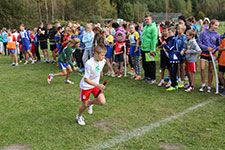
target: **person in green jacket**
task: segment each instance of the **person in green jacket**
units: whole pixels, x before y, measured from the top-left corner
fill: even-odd
[[[72,68],[75,72],[76,70],[76,69],[72,60],[72,56],[76,49],[79,49],[80,44],[80,40],[77,38],[73,38],[75,39],[70,39],[68,44],[61,53],[59,57],[58,58],[58,64],[60,68],[63,72],[58,73],[54,74],[49,74],[48,79],[48,83],[50,84],[52,79],[57,76],[66,76],[66,78],[65,83],[70,84],[74,84],[74,82],[71,82],[69,79],[70,76],[72,72]]]
[[[145,77],[141,80],[144,81],[145,81],[151,84],[156,82],[156,65],[154,59],[150,59],[153,58],[156,56],[156,47],[158,34],[158,30],[156,26],[155,22],[152,21],[152,17],[150,15],[146,15],[145,17],[145,21],[146,25],[143,29],[142,40],[141,46],[142,62],[144,71],[144,75]]]

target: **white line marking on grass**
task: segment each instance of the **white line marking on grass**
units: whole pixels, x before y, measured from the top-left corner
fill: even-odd
[[[110,148],[116,145],[117,144],[127,141],[135,137],[143,136],[146,133],[150,131],[155,128],[159,127],[168,123],[168,122],[181,117],[190,112],[194,110],[204,106],[214,101],[212,100],[211,100],[199,104],[195,106],[191,107],[187,109],[183,112],[177,114],[161,120],[157,122],[138,128],[132,130],[121,134],[103,142],[95,146],[88,148],[88,150],[101,150],[106,148]]]

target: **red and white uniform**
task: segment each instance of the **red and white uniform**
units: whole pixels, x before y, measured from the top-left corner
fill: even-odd
[[[80,97],[81,101],[87,101],[89,98],[91,92],[94,96],[96,96],[99,90],[98,88],[91,85],[85,82],[84,79],[86,78],[94,82],[95,83],[99,84],[100,76],[100,74],[103,69],[106,62],[105,59],[101,61],[98,62],[94,60],[94,57],[93,57],[87,61],[85,65],[85,73],[80,83],[81,93],[80,92]]]

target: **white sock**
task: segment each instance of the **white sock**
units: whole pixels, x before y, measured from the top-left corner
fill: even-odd
[[[208,90],[211,90],[211,87],[208,87]]]
[[[204,83],[202,83],[202,87],[205,87],[207,85]]]
[[[178,81],[181,81],[181,78],[178,78]]]
[[[161,79],[161,83],[164,83],[164,79]]]
[[[181,81],[181,84],[184,84],[184,81]]]

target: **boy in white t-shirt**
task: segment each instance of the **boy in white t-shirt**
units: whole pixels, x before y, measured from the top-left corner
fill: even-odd
[[[102,84],[99,84],[100,76],[101,75],[102,76],[103,75],[102,71],[106,62],[105,58],[106,52],[107,51],[103,44],[102,46],[96,46],[94,50],[94,57],[93,57],[86,62],[85,67],[85,73],[80,83],[81,92],[80,95],[80,99],[83,103],[79,110],[78,114],[76,116],[77,121],[79,125],[85,125],[84,118],[82,117],[82,113],[84,112],[87,107],[88,109],[88,113],[91,114],[93,113],[92,108],[93,104],[98,105],[104,105],[105,103],[105,97],[102,91],[100,93],[97,97],[99,90],[102,90],[106,87]],[[94,95],[95,99],[91,101],[89,101],[89,97],[91,93]]]

